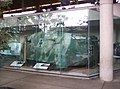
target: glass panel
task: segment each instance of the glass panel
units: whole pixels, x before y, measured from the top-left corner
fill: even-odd
[[[98,9],[83,9],[85,10],[68,11],[63,13],[61,12],[62,14],[66,14],[65,15],[68,19],[64,21],[65,24],[64,29],[64,33],[69,33],[70,35],[70,43],[66,52],[64,55],[65,55],[65,60],[67,60],[66,62],[68,65],[66,70],[62,70],[62,74],[74,75],[79,76],[92,76],[94,74],[98,73],[99,55],[99,23],[99,14],[97,10]]]
[[[37,27],[38,25],[37,29],[40,31],[36,31],[38,32],[32,34],[27,37],[27,40],[31,42],[27,44],[27,47],[28,51],[27,49],[28,54],[27,57],[28,57],[27,59],[28,61],[33,60],[35,60],[35,65],[32,67],[35,69],[40,69],[37,71],[47,72],[46,69],[48,69],[50,73],[51,72],[54,73],[52,72],[60,73],[59,71],[61,68],[61,42],[63,38],[63,32],[61,26],[61,24],[57,24],[59,20],[57,18],[58,14],[57,16],[52,14],[53,13],[49,13],[45,14],[42,14],[38,15],[39,19],[39,21]],[[65,64],[64,66],[66,66]]]
[[[119,31],[120,27],[120,15],[119,17],[115,16],[114,17],[114,42],[113,46],[114,58],[113,62],[114,66],[114,70],[120,69],[120,38],[119,40],[120,36],[120,29]]]
[[[90,10],[86,9],[84,10],[79,10],[69,11],[56,13],[54,14],[58,14],[58,19],[61,19],[58,21],[62,21],[58,23],[58,24],[62,25],[60,29],[61,29],[61,33],[59,37],[61,38],[61,42],[58,46],[60,47],[60,53],[56,55],[60,55],[59,60],[58,65],[60,65],[61,74],[69,75],[82,76],[88,76],[89,73],[88,68],[88,58],[89,60],[88,55],[88,22],[87,24],[88,18],[88,11]],[[57,29],[59,30],[58,27]]]
[[[23,27],[23,31],[21,28],[22,33],[21,34],[21,38],[23,42],[21,43],[23,43],[22,46],[22,56],[21,54],[23,61],[24,59],[24,65],[21,67],[24,68],[28,69],[33,68],[33,67],[35,64],[37,60],[38,59],[36,55],[37,55],[38,51],[36,51],[40,49],[37,48],[39,35],[38,33],[40,30],[37,24],[38,24],[39,16],[35,15],[37,16],[25,16],[21,19],[20,19],[21,21],[19,22],[22,22],[21,27]],[[23,22],[22,20],[23,18]]]
[[[4,66],[5,66],[9,67],[12,62],[16,60],[20,60],[21,50],[21,46],[19,32],[19,28],[13,25],[16,23],[17,23],[17,22],[16,18],[7,18],[3,20],[1,25],[3,26],[1,26],[0,35],[1,33],[0,38],[0,46],[1,44],[0,51],[1,58],[0,62],[1,60],[1,65]],[[12,25],[10,21],[14,22],[12,23]]]
[[[98,74],[99,70],[99,41],[100,37],[99,36],[99,27],[100,29],[99,24],[99,13],[98,8],[95,9],[94,7],[94,9],[90,9],[89,12],[89,18],[88,25],[89,33],[88,31],[89,37],[89,76],[93,76],[97,74]]]

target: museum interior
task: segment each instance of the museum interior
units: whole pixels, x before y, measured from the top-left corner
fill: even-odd
[[[70,76],[91,77],[99,74],[99,52],[100,46],[99,48],[100,36],[100,27],[99,22],[100,20],[99,15],[100,15],[99,11],[99,0],[97,0],[98,2],[94,2],[95,0],[40,0],[13,0],[9,8],[5,8],[0,19],[0,67],[3,68],[12,70],[37,72],[51,74],[56,74]],[[113,60],[114,70],[116,71],[120,69],[120,15],[114,14],[114,34],[113,53],[114,55]],[[120,7],[119,3],[115,2],[115,9]]]

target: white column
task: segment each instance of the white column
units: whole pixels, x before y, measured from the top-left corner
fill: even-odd
[[[113,0],[100,0],[100,79],[106,81],[112,81],[113,79]]]

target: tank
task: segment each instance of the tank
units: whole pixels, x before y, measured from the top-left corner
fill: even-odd
[[[31,61],[30,60],[37,62],[44,63],[50,63],[51,67],[51,69],[66,69],[73,66],[87,66],[88,64],[88,60],[90,64],[88,65],[92,66],[97,65],[99,56],[98,57],[99,51],[98,41],[97,37],[93,36],[82,35],[77,33],[73,33],[65,31],[62,31],[62,29],[56,28],[56,30],[50,30],[45,33],[46,32],[41,31],[33,34],[27,37],[27,61]]]

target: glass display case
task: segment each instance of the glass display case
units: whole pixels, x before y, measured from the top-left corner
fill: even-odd
[[[120,26],[120,16],[116,16],[114,19],[114,41],[113,45],[114,57],[113,63],[114,67],[114,70],[116,70],[120,69],[120,38],[119,40],[120,36],[120,30],[119,32]]]
[[[11,17],[7,17],[3,20],[0,20],[0,34],[4,34],[0,36],[0,40],[4,40],[0,42],[1,47],[0,50],[0,61],[1,67],[8,68],[16,68],[21,70],[23,69],[27,71],[28,70],[39,72],[51,73],[67,75],[79,76],[88,77],[93,76],[99,73],[99,19],[99,13],[98,8],[92,8],[84,8],[65,10],[50,12],[39,13],[28,15],[15,16]],[[116,41],[118,44],[119,42],[119,38],[117,38],[119,35],[119,30],[115,30],[116,37]],[[115,63],[117,64],[117,68],[120,68],[120,61],[115,58],[116,59]],[[116,29],[118,29],[119,24],[116,19],[115,21]],[[114,53],[116,54],[116,47]],[[114,44],[117,45],[116,43]],[[4,47],[1,46],[6,46]]]

